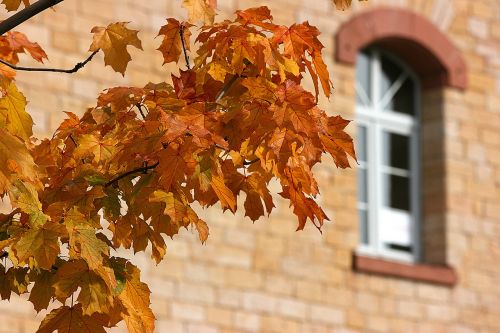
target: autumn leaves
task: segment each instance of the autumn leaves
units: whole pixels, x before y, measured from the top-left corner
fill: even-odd
[[[234,19],[213,24],[215,0],[183,0],[183,6],[188,9],[189,23],[169,18],[159,32],[162,39],[159,48],[165,63],[176,63],[188,53],[194,23],[205,23],[197,31],[197,51],[192,53],[193,66],[172,75],[169,82],[150,83],[144,87],[116,87],[105,90],[97,99],[97,103],[80,117],[70,112],[50,139],[34,140],[31,133],[32,121],[25,109],[26,100],[6,71],[0,82],[0,196],[8,194],[13,206],[12,214],[0,215],[0,248],[8,259],[0,263],[0,295],[7,300],[12,292],[23,293],[34,283],[30,298],[37,312],[56,300],[63,305],[47,314],[38,332],[101,332],[124,319],[130,332],[154,332],[154,316],[149,307],[149,289],[140,279],[140,271],[127,260],[117,257],[116,249],[125,248],[138,252],[150,249],[152,259],[159,263],[166,254],[166,236],[173,237],[184,227],[196,230],[202,243],[209,237],[209,225],[198,216],[195,207],[218,206],[233,213],[240,209],[253,221],[271,213],[275,205],[268,184],[275,179],[281,186],[281,196],[289,201],[298,220],[298,229],[303,229],[309,221],[320,229],[327,216],[315,201],[319,188],[312,171],[325,153],[330,154],[338,167],[346,168],[355,156],[352,139],[344,130],[350,121],[328,115],[316,105],[320,93],[330,97],[332,87],[324,60],[318,30],[306,22],[288,27],[274,23],[269,8],[261,7],[237,11]],[[120,22],[92,29],[93,39],[90,52],[103,51],[106,65],[123,74],[131,58],[127,47],[143,48],[136,32]],[[45,58],[44,51],[21,35],[10,34],[0,38],[0,58],[15,61],[17,53],[26,51],[39,62]],[[308,92],[302,84],[306,75],[312,78],[314,93]],[[3,1],[11,8],[18,8],[21,1]]]

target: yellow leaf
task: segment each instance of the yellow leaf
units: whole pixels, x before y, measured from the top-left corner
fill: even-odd
[[[351,6],[352,2],[352,0],[333,0],[334,3],[337,9],[341,10],[345,10],[349,8]],[[368,1],[366,0],[358,0],[361,1]]]
[[[53,310],[45,317],[36,333],[51,333],[55,331],[59,333],[107,333],[102,326],[105,326],[105,322],[101,316],[97,314],[91,316],[87,316],[83,314],[82,308],[81,304],[78,304],[73,307],[63,306],[57,309]]]
[[[123,289],[119,296],[119,298],[127,311],[124,315],[125,322],[130,333],[153,333],[155,317],[150,308],[150,291],[147,285],[140,281],[140,270],[129,262],[125,268],[126,278]]]
[[[65,223],[69,234],[69,238],[70,256],[73,258],[81,258],[85,260],[91,269],[96,270],[101,267],[103,260],[103,256],[109,257],[109,247],[105,242],[97,238],[95,226],[92,226],[91,222],[86,221],[84,216],[73,210],[73,215],[65,219]]]
[[[191,33],[189,27],[192,25],[188,23],[181,23],[175,19],[171,18],[167,18],[167,24],[161,27],[159,34],[165,36],[158,50],[163,54],[164,64],[171,62],[175,62],[177,63],[180,57],[183,52],[181,36],[180,33],[182,28],[186,50],[189,50],[190,46],[190,39]]]
[[[39,228],[35,228],[28,231],[20,237],[19,241],[12,247],[20,263],[28,263],[28,259],[32,257],[35,261],[37,266],[46,270],[50,270],[55,262],[57,257],[60,252],[59,241],[59,237],[63,234],[62,225],[54,223],[48,223]]]
[[[99,162],[108,160],[114,153],[116,151],[115,146],[118,140],[114,139],[104,139],[99,138],[95,135],[91,134],[86,134],[81,136],[78,140],[78,145],[74,152],[77,157],[86,157],[89,153],[93,154],[93,162],[97,163]]]
[[[225,79],[227,71],[224,66],[219,63],[215,62],[211,62],[209,66],[208,73],[213,79],[221,82],[225,82]]]
[[[23,94],[19,92],[15,84],[6,80],[1,80],[0,87],[2,90],[2,97],[0,100],[0,127],[4,127],[12,134],[26,140],[32,135],[32,128],[33,122],[31,117],[25,110],[26,104],[26,100]]]
[[[90,315],[94,313],[107,313],[112,306],[113,300],[110,295],[111,291],[101,277],[96,273],[90,270],[87,264],[82,259],[64,264],[56,273],[54,282],[55,295],[62,303],[79,288],[81,288],[77,299],[83,308],[83,314]]]
[[[212,189],[214,190],[217,196],[220,200],[223,208],[229,208],[232,212],[236,212],[236,199],[234,194],[225,184],[223,178],[212,174],[211,185]]]
[[[42,212],[42,205],[39,200],[37,191],[33,184],[16,180],[13,184],[9,193],[9,196],[14,207],[18,207],[24,212],[29,215],[30,219],[30,224],[34,227],[43,225],[51,218]]]
[[[207,0],[183,0],[182,6],[187,9],[189,18],[189,22],[195,24],[201,20],[204,24],[213,24],[215,16],[215,6],[213,1]]]
[[[31,155],[23,142],[18,139],[0,127],[0,197],[8,190],[15,178],[18,178],[26,180],[35,180],[35,170],[34,168],[35,164]]]
[[[205,243],[209,235],[209,230],[208,226],[206,222],[200,219],[198,219],[195,221],[195,225],[199,235],[199,238],[202,243]]]
[[[131,57],[127,50],[127,46],[130,45],[142,50],[142,45],[137,35],[139,31],[128,29],[126,26],[127,22],[110,23],[106,28],[102,27],[95,27],[90,31],[94,33],[93,42],[89,50],[93,52],[99,49],[103,50],[104,56],[105,64],[110,66],[117,72],[124,74],[129,61],[131,60]]]
[[[186,214],[186,207],[181,201],[174,197],[174,194],[170,192],[168,193],[163,191],[157,190],[152,195],[150,199],[151,202],[161,202],[165,203],[165,208],[164,213],[168,215],[175,223],[181,222]]]

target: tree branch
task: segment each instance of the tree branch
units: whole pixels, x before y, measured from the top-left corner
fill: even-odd
[[[179,31],[180,36],[182,44],[183,51],[187,68],[190,69],[190,62],[189,57],[187,53],[186,44],[184,36],[184,25],[181,24]]]
[[[0,36],[11,30],[32,17],[45,10],[65,0],[40,0],[35,3],[27,7],[8,18],[0,23]]]
[[[238,75],[233,75],[229,81],[225,84],[217,95],[215,99],[215,101],[217,104],[220,100],[231,87],[236,81],[240,76]]]
[[[255,163],[261,160],[258,158],[248,161],[246,159],[243,163],[244,166],[247,166]]]
[[[156,168],[159,164],[159,162],[149,166],[140,167],[122,174],[111,180],[107,182],[104,186],[104,187],[108,187],[112,185],[122,179],[128,176],[132,175],[136,173],[145,173],[149,170]]]
[[[77,63],[72,69],[67,69],[45,68],[36,68],[17,66],[5,61],[1,59],[0,58],[0,63],[5,65],[15,70],[23,71],[36,72],[48,72],[67,73],[69,74],[77,72],[79,70],[84,67],[87,63],[91,61],[93,57],[97,54],[99,50],[95,50],[85,61]]]

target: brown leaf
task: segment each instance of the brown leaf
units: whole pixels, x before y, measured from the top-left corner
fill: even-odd
[[[215,12],[216,0],[183,0],[182,6],[188,11],[189,22],[195,24],[200,21],[206,24],[213,24],[215,16]]]
[[[3,3],[8,11],[13,11],[17,10],[20,6],[21,2],[21,0],[2,0],[2,5]],[[30,1],[28,0],[22,0],[22,4],[23,3],[25,7],[28,7],[30,5]]]
[[[167,24],[161,27],[159,34],[164,36],[161,44],[158,50],[162,53],[164,60],[163,64],[173,62],[178,63],[179,59],[183,52],[182,42],[181,35],[181,29],[183,34],[185,43],[186,50],[190,50],[190,39],[191,33],[189,29],[192,25],[185,22],[181,23],[175,19],[171,18],[167,18]]]
[[[102,27],[94,27],[91,31],[94,35],[92,44],[90,47],[89,51],[96,51],[100,49],[103,51],[104,55],[105,64],[110,66],[117,72],[124,74],[131,57],[127,50],[127,46],[130,45],[142,50],[142,45],[137,35],[139,31],[128,29],[126,26],[127,22],[110,23],[106,28]]]

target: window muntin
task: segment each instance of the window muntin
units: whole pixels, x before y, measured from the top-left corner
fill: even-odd
[[[408,261],[418,261],[419,253],[419,202],[419,157],[418,148],[419,132],[418,105],[419,95],[417,79],[405,65],[390,55],[378,49],[370,49],[359,54],[356,75],[358,133],[357,138],[357,148],[359,160],[358,177],[358,207],[360,226],[360,251],[367,254],[381,256]]]

